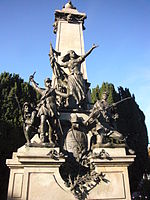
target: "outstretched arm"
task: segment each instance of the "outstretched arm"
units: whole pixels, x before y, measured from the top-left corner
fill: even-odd
[[[84,55],[82,56],[84,60],[93,50],[94,49],[98,47],[98,45],[93,44],[91,49]]]

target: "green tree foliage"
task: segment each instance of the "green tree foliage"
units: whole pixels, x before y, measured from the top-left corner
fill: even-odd
[[[105,82],[107,83],[103,82],[101,87],[100,88],[98,84],[96,87],[97,88],[93,88],[91,94],[92,103],[95,103],[96,101],[101,99],[103,93],[106,92],[107,92],[108,96],[108,104],[110,105],[115,102],[116,102],[120,99],[119,95],[116,91],[113,84],[111,83]]]
[[[0,75],[0,152],[8,152],[13,151],[21,145],[24,141],[24,137],[22,127],[22,111],[21,109],[25,101],[36,103],[37,98],[37,94],[29,84],[25,82],[16,74],[12,74],[5,72]],[[19,101],[20,107],[20,109],[18,105],[17,100]]]
[[[92,103],[95,103],[97,99],[98,101],[100,99],[99,95],[100,91],[99,85],[97,85],[96,88],[92,88],[91,97]]]

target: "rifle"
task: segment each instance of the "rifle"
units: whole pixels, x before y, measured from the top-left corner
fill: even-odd
[[[106,108],[106,110],[108,110],[112,108],[113,107],[114,107],[119,104],[127,100],[133,99],[131,98],[133,97],[128,97],[126,98],[125,98],[115,103],[114,103]]]
[[[19,109],[20,111],[23,122],[25,121],[24,118],[20,104],[18,98],[16,94],[15,93],[15,98]]]
[[[115,103],[114,103],[111,105],[105,108],[104,111],[107,111],[119,104],[127,100],[133,99],[131,98],[133,97],[128,97],[126,98],[121,100]],[[96,117],[99,115],[102,110],[98,109],[100,110],[96,110],[94,113],[94,111],[90,113],[89,117],[88,118],[84,123],[85,125],[91,118]]]
[[[19,109],[20,111],[23,123],[23,130],[26,140],[28,141],[27,137],[27,133],[25,127],[25,121],[24,116],[22,112],[22,111],[18,98],[16,94],[15,93],[15,98]]]

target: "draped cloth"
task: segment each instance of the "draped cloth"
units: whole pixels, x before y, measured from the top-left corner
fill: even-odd
[[[71,73],[68,77],[68,86],[77,103],[78,104],[84,100],[85,98],[85,82],[83,78],[83,75],[79,72],[77,73]]]

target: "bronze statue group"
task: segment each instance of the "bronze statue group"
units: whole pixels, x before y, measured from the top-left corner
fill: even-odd
[[[60,121],[60,110],[71,110],[75,112],[75,110],[87,110],[89,114],[86,118],[75,122],[81,124],[85,127],[87,134],[90,130],[93,135],[97,137],[97,141],[102,144],[104,140],[108,135],[123,142],[123,136],[115,130],[114,120],[108,108],[107,99],[108,95],[104,92],[102,99],[97,101],[92,108],[88,108],[89,101],[88,96],[89,88],[89,84],[85,78],[84,80],[81,70],[81,65],[85,60],[85,58],[98,46],[93,45],[91,49],[84,55],[79,56],[71,49],[66,55],[61,58],[61,64],[57,61],[61,53],[54,50],[50,43],[50,51],[49,55],[50,59],[50,63],[53,71],[53,81],[49,78],[44,79],[45,88],[40,88],[34,79],[34,74],[29,77],[30,83],[31,81],[32,86],[41,96],[40,100],[34,108],[31,102],[25,102],[23,107],[24,113],[24,131],[27,142],[27,145],[31,145],[30,137],[31,139],[34,134],[38,133],[40,140],[41,144],[50,144],[50,146],[60,146],[62,143],[61,138],[63,133]],[[65,69],[69,70],[66,73]],[[107,140],[106,144],[110,143]],[[72,124],[71,119],[70,122]]]

